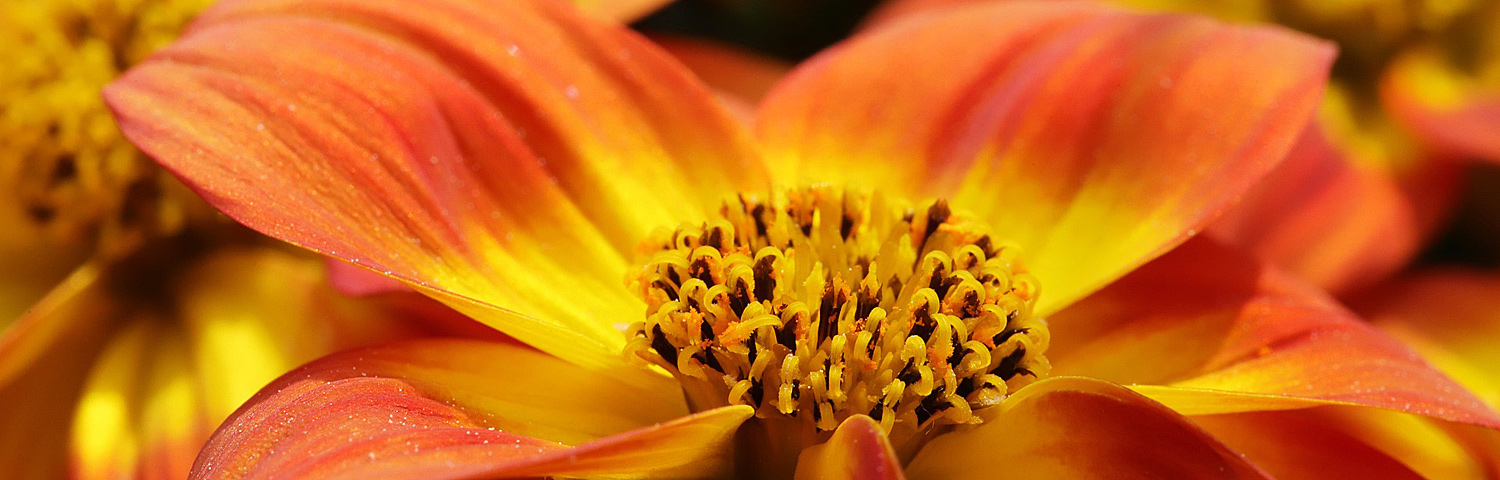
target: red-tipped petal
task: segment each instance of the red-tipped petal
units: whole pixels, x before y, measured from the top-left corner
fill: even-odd
[[[976,429],[945,434],[926,444],[908,466],[907,475],[913,479],[980,478],[996,476],[996,471],[1008,478],[1061,479],[1084,478],[1144,479],[1148,478],[1263,479],[1269,477],[1179,414],[1123,387],[1092,379],[1060,376],[1030,385],[1011,396]]]
[[[1208,231],[1222,241],[1245,249],[1331,293],[1344,294],[1378,282],[1406,264],[1440,224],[1457,192],[1457,165],[1425,158],[1406,166],[1383,165],[1354,158],[1355,152],[1333,145],[1318,128],[1313,127],[1304,132],[1284,161]]]
[[[937,10],[860,36],[803,65],[769,95],[758,114],[758,132],[782,181],[840,181],[902,191],[916,197],[941,196],[988,221],[998,234],[1018,243],[1043,289],[1038,310],[1047,314],[1098,288],[1191,236],[1279,161],[1316,108],[1333,54],[1331,46],[1278,29],[1230,26],[1199,17],[1124,12],[1084,3],[1019,2]]]
[[[877,422],[867,416],[857,415],[845,420],[834,432],[832,436],[826,443],[811,447],[803,451],[798,460],[796,478],[808,480],[896,480],[905,479],[900,462],[884,431]]]
[[[350,352],[316,362],[271,384],[228,420],[209,442],[195,467],[194,478],[364,478],[375,474],[383,478],[491,478],[633,474],[700,475],[725,471],[729,441],[739,424],[752,414],[747,407],[728,407],[673,419],[685,411],[680,399],[670,400],[670,386],[642,389],[515,344],[451,340],[412,342]]]
[[[1057,374],[1088,375],[1128,384],[1187,415],[1296,408],[1322,404],[1350,404],[1390,409],[1459,422],[1500,427],[1500,415],[1400,343],[1363,322],[1327,296],[1287,274],[1267,268],[1247,255],[1204,239],[1187,244],[1052,318],[1051,357]]]
[[[613,327],[638,304],[623,286],[625,258],[649,229],[699,217],[732,191],[762,186],[760,170],[737,123],[686,70],[624,27],[580,15],[567,5],[543,0],[499,3],[470,0],[425,1],[419,9],[395,0],[229,1],[206,13],[182,39],[133,69],[105,91],[126,136],[230,216],[266,233],[401,279],[522,340],[569,359],[602,368],[617,364],[624,337]]]
[[[1378,327],[1405,341],[1431,362],[1474,392],[1491,405],[1500,408],[1500,379],[1495,376],[1492,366],[1500,364],[1500,277],[1488,272],[1452,269],[1420,271],[1385,283],[1354,303],[1356,309]]]

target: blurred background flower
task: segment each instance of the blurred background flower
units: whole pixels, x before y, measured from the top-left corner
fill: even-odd
[[[0,2],[0,48],[7,62],[0,74],[0,324],[0,469],[9,478],[184,478],[203,441],[239,404],[270,380],[300,364],[333,351],[418,336],[488,333],[464,329],[465,321],[410,293],[355,300],[330,287],[322,259],[286,247],[228,221],[125,141],[100,96],[100,89],[130,66],[171,41],[210,0],[59,0]],[[436,318],[437,323],[407,321],[417,315]]]

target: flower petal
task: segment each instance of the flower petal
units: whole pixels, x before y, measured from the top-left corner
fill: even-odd
[[[1391,409],[1453,421],[1500,427],[1500,415],[1398,342],[1366,324],[1324,294],[1285,273],[1266,268],[1248,256],[1204,239],[1188,243],[1051,319],[1053,343],[1048,351],[1056,374],[1093,376],[1126,384],[1144,384],[1132,388],[1189,415],[1297,408],[1325,404],[1349,404]]]
[[[9,373],[0,385],[0,412],[4,412],[3,426],[0,430],[0,468],[8,477],[23,480],[39,480],[64,478],[67,473],[69,431],[66,427],[73,416],[78,394],[101,347],[112,331],[108,318],[97,318],[98,323],[85,324],[88,328],[71,328],[66,335],[40,345],[40,349],[31,353],[24,367]],[[14,348],[13,342],[0,348],[7,351]],[[87,312],[93,308],[73,308]],[[11,358],[5,353],[7,366]],[[59,322],[68,320],[60,317]]]
[[[1404,170],[1360,163],[1329,142],[1315,126],[1304,132],[1285,161],[1233,208],[1210,227],[1209,233],[1225,243],[1241,247],[1333,294],[1346,294],[1385,278],[1410,261],[1429,235],[1438,227],[1457,191],[1457,167],[1449,162],[1425,161]]]
[[[652,34],[651,40],[681,62],[718,94],[731,110],[741,113],[748,119],[753,117],[754,108],[772,87],[791,70],[792,65],[784,61],[730,45],[694,37]]]
[[[613,326],[639,304],[621,282],[630,250],[651,229],[699,217],[727,194],[764,183],[745,134],[686,70],[627,29],[582,16],[560,2],[537,1],[497,3],[472,0],[427,1],[420,10],[395,0],[229,1],[206,13],[182,39],[131,71],[105,91],[127,137],[232,217],[263,232],[398,278],[517,338],[574,361],[603,368],[618,364],[624,337]]]
[[[200,388],[213,428],[268,382],[305,363],[336,352],[411,338],[468,334],[452,317],[460,316],[422,297],[420,303],[398,298],[355,299],[339,294],[328,283],[323,261],[275,248],[229,248],[207,256],[174,282],[176,322],[190,344],[193,384]]]
[[[1383,75],[1380,87],[1382,102],[1398,120],[1418,134],[1429,144],[1447,153],[1481,158],[1491,161],[1500,161],[1500,138],[1493,133],[1500,128],[1500,36],[1494,32],[1500,27],[1500,20],[1492,20],[1490,24],[1472,33],[1480,39],[1472,44],[1463,40],[1453,46],[1430,44],[1409,49],[1394,60]],[[1500,7],[1491,6],[1490,11],[1479,13],[1476,18],[1500,18]],[[1458,60],[1466,53],[1469,57],[1464,60]]]
[[[642,18],[673,1],[671,0],[570,0],[582,10],[606,18],[617,20],[623,23],[629,23]]]
[[[483,421],[492,426],[525,435],[570,444],[574,444],[685,415],[688,411],[680,390],[669,376],[632,365],[623,365],[616,371],[600,373],[512,342],[490,342],[462,339],[425,339],[355,350],[319,360],[261,390],[263,398],[284,384],[308,381],[330,382],[347,377],[371,376],[396,379],[420,389],[427,396],[439,398],[469,411],[493,416]]]
[[[26,237],[6,232],[0,234],[0,271],[8,272],[0,278],[0,329],[7,328],[24,315],[26,311],[83,264],[86,253],[72,246],[57,244],[44,238]],[[20,215],[6,215],[9,210],[21,208],[20,202],[0,204],[0,225],[23,225]]]
[[[1251,1],[1224,2],[1193,0],[1116,0],[1111,3],[1129,6],[1145,10],[1193,12],[1229,20],[1249,22],[1263,22],[1271,19],[1267,8],[1269,2]],[[997,3],[1004,0],[889,0],[881,3],[865,22],[865,27],[879,27],[907,17],[940,9],[980,3]]]
[[[1362,427],[1349,419],[1339,418],[1324,407],[1316,409],[1269,412],[1255,412],[1193,417],[1193,421],[1278,479],[1360,478],[1365,479],[1478,478],[1479,471],[1447,472],[1447,476],[1423,476],[1397,458],[1368,444],[1358,436]],[[1456,447],[1451,440],[1443,447]],[[1439,445],[1425,445],[1433,449]]]
[[[1278,29],[1230,26],[1197,17],[1122,12],[1088,4],[1039,2],[944,9],[870,32],[803,65],[769,95],[757,118],[768,158],[783,181],[846,181],[871,187],[901,189],[914,196],[949,196],[958,210],[970,210],[989,222],[996,232],[1019,244],[1044,290],[1038,310],[1048,314],[1100,287],[1191,236],[1279,161],[1316,108],[1333,54],[1331,46]]]
[[[377,474],[383,478],[447,478],[591,475],[652,472],[699,473],[721,471],[734,430],[752,413],[747,407],[727,407],[673,420],[673,416],[687,412],[674,388],[641,389],[519,345],[458,340],[426,340],[355,351],[320,360],[267,386],[216,433],[195,466],[194,478],[225,478],[247,473],[252,477],[291,477],[310,475],[335,478],[356,478]]]
[[[1123,387],[1096,380],[1074,377],[1057,377],[1024,387],[1009,398],[976,429],[945,434],[927,444],[908,465],[907,474],[912,479],[979,478],[1001,473],[1010,478],[1268,478],[1258,469],[1174,411]]]
[[[796,479],[851,480],[898,480],[904,478],[900,462],[884,431],[876,421],[865,415],[856,415],[845,420],[834,432],[827,442],[805,449],[797,460]]]
[[[70,454],[73,474],[81,478],[184,478],[203,443],[219,424],[264,384],[306,361],[344,349],[412,337],[445,333],[428,322],[414,322],[410,316],[425,311],[391,298],[361,301],[338,295],[326,284],[323,263],[318,258],[265,247],[227,247],[190,258],[192,263],[174,266],[170,276],[149,279],[149,286],[140,286],[142,273],[129,261],[114,266],[103,282],[113,295],[127,296],[136,302],[113,304],[114,311],[95,328],[112,334],[91,370],[79,396],[60,401],[79,405],[72,419]],[[94,351],[86,350],[74,354],[91,358]],[[66,419],[49,427],[61,428],[69,423]]]
[[[1376,326],[1403,340],[1436,366],[1474,392],[1492,406],[1500,408],[1500,381],[1494,376],[1492,366],[1500,364],[1500,311],[1500,276],[1485,272],[1453,269],[1442,269],[1421,272],[1396,279],[1379,287],[1380,296],[1369,295],[1353,304]]]
[[[88,263],[74,271],[55,286],[0,333],[0,385],[4,385],[33,366],[39,357],[63,344],[77,342],[79,338],[89,338],[109,329],[115,312],[120,309],[119,303],[109,296],[101,277],[103,266],[96,263]]]

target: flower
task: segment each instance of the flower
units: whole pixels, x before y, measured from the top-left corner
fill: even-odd
[[[720,474],[833,476],[1078,475],[1261,476],[1268,472],[1382,469],[1427,474],[1466,470],[1386,429],[1349,427],[1376,415],[1420,416],[1495,429],[1500,418],[1479,400],[1316,290],[1208,239],[1183,243],[1275,165],[1315,110],[1333,52],[1327,45],[1279,30],[1227,26],[1196,17],[1126,13],[1083,4],[1014,4],[946,11],[862,35],[804,64],[771,90],[748,133],[684,68],[627,29],[589,19],[556,2],[429,1],[420,12],[399,1],[228,2],[204,17],[193,32],[105,90],[127,137],[230,216],[262,232],[393,277],[520,341],[421,340],[352,351],[310,364],[263,389],[215,434],[195,465],[196,478],[289,476],[445,478],[638,474],[686,476]]]

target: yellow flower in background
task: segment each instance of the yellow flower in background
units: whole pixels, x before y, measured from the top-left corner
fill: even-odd
[[[131,1],[9,1],[0,5],[0,51],[6,52],[6,67],[0,70],[0,200],[0,270],[0,322],[9,322],[88,257],[116,257],[129,252],[147,238],[172,235],[193,217],[202,220],[213,212],[123,139],[98,92],[126,68],[172,39],[211,0]]]

